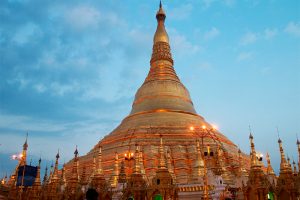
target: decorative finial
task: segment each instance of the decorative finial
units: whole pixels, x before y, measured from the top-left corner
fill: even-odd
[[[76,158],[78,155],[77,145],[76,144],[76,148],[74,154]]]
[[[162,4],[161,0],[160,1],[159,8],[162,8]]]
[[[249,124],[249,133],[250,131],[249,139],[253,139],[252,130],[251,131],[251,126]]]
[[[59,148],[56,156],[57,161],[60,157],[59,152]]]
[[[279,131],[278,127],[276,127],[278,138],[278,143],[282,143],[281,139],[280,138]]]
[[[28,146],[27,139],[28,141],[28,131],[26,134],[26,138],[25,142],[23,146],[23,150],[27,150]]]
[[[40,156],[38,163],[39,163],[39,168],[41,165],[41,161],[42,161]]]

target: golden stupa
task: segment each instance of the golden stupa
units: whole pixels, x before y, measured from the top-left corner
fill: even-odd
[[[175,71],[169,42],[169,38],[164,25],[166,15],[161,5],[156,15],[157,23],[157,27],[153,41],[153,48],[150,63],[150,70],[144,82],[135,95],[135,97],[130,114],[122,121],[120,125],[98,142],[90,152],[83,156],[79,157],[78,174],[82,174],[83,168],[87,178],[93,173],[93,158],[101,145],[102,151],[102,166],[105,178],[111,181],[112,186],[117,183],[121,162],[125,160],[125,171],[128,176],[133,172],[133,162],[130,158],[139,156],[142,172],[145,178],[150,182],[154,176],[159,164],[159,152],[160,138],[163,138],[165,157],[169,170],[176,184],[187,184],[195,182],[199,176],[202,160],[198,155],[200,151],[207,155],[206,165],[216,173],[222,172],[224,182],[230,184],[234,182],[234,177],[238,171],[240,165],[245,166],[249,165],[249,158],[243,153],[241,157],[239,151],[236,145],[225,136],[218,131],[201,116],[196,112],[188,91],[184,85],[182,84]],[[72,161],[66,165],[66,174],[67,178],[71,176]],[[140,151],[139,155],[134,154],[137,145]]]

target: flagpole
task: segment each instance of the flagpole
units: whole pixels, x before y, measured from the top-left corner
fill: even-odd
[[[25,169],[26,165],[23,165],[23,171],[22,175],[21,188],[20,196],[20,200],[22,199],[22,195],[24,186],[24,181]]]

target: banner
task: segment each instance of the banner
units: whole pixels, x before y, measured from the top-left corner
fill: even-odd
[[[18,173],[17,182],[16,186],[32,186],[34,182],[37,175],[37,167],[26,165],[24,166],[20,166],[18,169]],[[23,181],[23,185],[22,183]]]

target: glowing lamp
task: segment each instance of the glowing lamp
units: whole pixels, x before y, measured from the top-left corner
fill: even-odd
[[[206,126],[204,125],[202,125],[202,129],[206,129]]]
[[[216,125],[212,125],[213,130],[217,130],[217,126]]]
[[[189,128],[192,132],[194,129],[194,127],[192,126]]]

